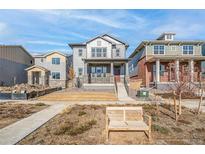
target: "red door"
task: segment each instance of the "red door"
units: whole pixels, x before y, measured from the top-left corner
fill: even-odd
[[[116,66],[118,67],[114,67],[114,74],[116,82],[120,82],[120,66]]]

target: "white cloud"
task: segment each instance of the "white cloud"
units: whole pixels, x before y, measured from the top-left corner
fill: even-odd
[[[7,33],[7,24],[5,23],[0,22],[0,34],[3,34]]]
[[[125,10],[102,10],[98,11],[94,10],[34,10],[34,12],[42,14],[42,16],[41,16],[44,20],[49,21],[53,23],[56,23],[57,20],[62,18],[70,21],[75,20],[83,20],[83,22],[82,23],[86,21],[89,22],[93,22],[104,25],[109,27],[121,29],[132,29],[140,28],[144,26],[148,23],[146,19],[136,14],[129,13],[129,11]]]
[[[36,44],[49,45],[62,46],[66,46],[66,44],[64,43],[62,43],[51,41],[37,40],[33,40],[31,41],[26,41],[26,43],[31,44]]]

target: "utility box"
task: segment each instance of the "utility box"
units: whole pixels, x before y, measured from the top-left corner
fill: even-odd
[[[140,90],[137,92],[137,96],[140,97],[145,97],[145,98],[149,97],[149,91],[147,90],[142,89],[144,90]]]

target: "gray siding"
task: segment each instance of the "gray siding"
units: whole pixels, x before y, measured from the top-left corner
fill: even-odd
[[[183,55],[183,45],[179,45],[181,46],[177,45],[164,45],[165,47],[165,55]],[[193,45],[194,49],[194,55],[201,56],[202,54],[202,49],[200,45]],[[153,50],[154,52],[153,48],[154,50],[154,45],[148,45],[147,48],[147,55],[153,55]],[[175,50],[172,50],[172,47],[174,46],[175,48]],[[159,44],[159,45],[163,45],[164,44]],[[191,43],[190,45],[192,45]]]
[[[143,48],[142,50],[137,53],[134,57],[132,57],[131,61],[129,63],[129,74],[130,76],[134,76],[138,74],[138,62],[141,58],[145,56],[145,49]]]
[[[5,84],[3,85],[11,86],[15,83],[18,84],[27,82],[27,75],[25,69],[33,64],[33,59],[22,47],[18,46],[0,46],[0,84]]]

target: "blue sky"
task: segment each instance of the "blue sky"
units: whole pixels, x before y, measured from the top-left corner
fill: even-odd
[[[111,34],[126,42],[130,45],[127,52],[127,56],[131,54],[131,53],[142,40],[156,39],[162,32],[168,31],[177,32],[176,39],[189,40],[193,39],[196,40],[205,40],[205,10],[0,10],[0,44],[7,44],[11,45],[15,44],[22,45],[32,54],[49,52],[55,50],[61,51],[67,53],[71,53],[71,50],[67,44],[70,43],[78,43],[83,42],[97,35],[106,33]]]

